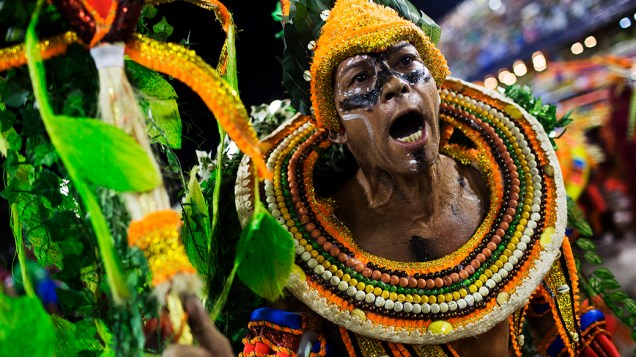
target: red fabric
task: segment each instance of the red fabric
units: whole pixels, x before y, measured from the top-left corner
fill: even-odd
[[[610,357],[621,357],[621,356],[617,349],[611,340],[607,336],[603,334],[600,334],[595,337],[595,340],[602,349],[605,355],[609,356]]]
[[[261,342],[257,342],[254,347],[254,351],[257,352],[266,354],[271,352],[271,351],[270,347],[265,344]]]
[[[106,19],[107,16],[112,4],[113,0],[85,0],[86,3],[91,7],[96,10],[99,15],[102,19]]]
[[[244,346],[243,354],[244,353],[250,353],[254,351],[255,346],[251,344],[247,343]]]
[[[588,346],[582,351],[582,355],[585,357],[599,357],[597,353],[594,351],[592,347]]]

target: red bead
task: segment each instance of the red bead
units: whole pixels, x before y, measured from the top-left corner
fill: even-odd
[[[422,288],[426,287],[426,280],[424,279],[417,279],[417,287],[421,289],[424,289]]]
[[[367,278],[371,277],[372,273],[372,270],[368,268],[364,268],[362,272],[362,275]]]
[[[431,289],[435,287],[435,282],[431,279],[427,279],[426,282],[426,287],[429,289]]]
[[[471,265],[466,266],[465,269],[468,274],[471,275],[475,273],[475,269],[471,261]]]
[[[411,277],[409,277],[408,280],[408,287],[410,288],[414,288],[416,287],[418,282],[415,278]]]
[[[348,258],[347,254],[343,253],[340,253],[338,256],[338,260],[343,263],[346,262],[347,258]]]
[[[493,237],[492,235],[491,242],[493,242],[495,244],[499,244],[501,241],[501,237],[498,235],[494,235]]]
[[[378,270],[374,270],[372,273],[372,279],[378,281],[376,280],[380,280],[382,277],[382,273]]]
[[[323,248],[326,243],[327,242],[326,237],[325,237],[321,235],[317,239],[317,243],[322,246],[323,246]]]
[[[330,242],[326,242],[323,246],[324,250],[328,252],[330,251],[333,246],[334,245]]]
[[[321,237],[321,233],[320,230],[316,229],[315,230],[311,232],[311,234],[312,238],[316,239],[320,237]]]
[[[330,250],[330,254],[334,257],[337,257],[341,252],[339,248],[335,247],[334,247]]]
[[[407,287],[409,282],[407,278],[406,277],[402,277],[399,279],[399,283],[400,287]]]
[[[483,254],[486,258],[491,256],[492,252],[490,249],[486,248],[483,249],[481,254]]]
[[[484,263],[486,261],[486,257],[483,254],[479,253],[478,255],[477,253],[476,260],[480,263]]]
[[[434,281],[435,283],[435,287],[440,288],[444,286],[444,282],[441,278],[437,277],[437,279],[436,277]]]
[[[309,232],[311,232],[315,230],[316,228],[315,224],[312,222],[310,222],[305,225],[305,229]]]
[[[454,272],[454,273],[451,274],[450,277],[452,281],[452,282],[456,282],[459,281],[460,277],[459,274]]]
[[[492,241],[487,244],[487,248],[491,251],[492,251],[496,250],[497,246],[497,244],[496,244]]]
[[[450,277],[451,276],[444,276],[443,281],[444,285],[449,286],[451,285],[453,281],[452,280]]]
[[[354,266],[354,270],[359,273],[363,272],[363,271],[365,268],[363,264],[359,262],[357,262]]]
[[[458,274],[461,279],[467,279],[469,276],[469,274],[467,270],[463,269],[461,270],[460,270],[459,274]]]
[[[390,284],[394,286],[398,285],[399,281],[399,278],[395,275],[391,275],[390,280]]]
[[[391,280],[391,276],[389,274],[385,273],[384,272],[381,276],[381,280],[386,284],[388,284]]]

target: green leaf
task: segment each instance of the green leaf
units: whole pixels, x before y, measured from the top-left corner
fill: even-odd
[[[34,297],[30,297],[12,298],[0,293],[0,356],[14,356],[47,357],[52,356],[54,351],[55,334],[51,320],[38,299]]]
[[[275,300],[282,295],[284,286],[289,278],[294,262],[294,244],[291,234],[280,225],[259,202],[255,208],[254,213],[243,232],[237,246],[236,261],[239,265],[238,270],[238,277],[255,293],[271,301]]]
[[[95,338],[96,332],[95,327],[91,324],[82,323],[83,321],[74,324],[62,318],[52,314],[52,319],[55,330],[56,339],[55,350],[55,356],[77,356],[80,352],[87,351],[100,351],[103,349],[99,341]],[[79,329],[77,325],[82,326]]]
[[[621,287],[620,283],[615,279],[607,279],[599,282],[598,287],[600,290],[605,291],[609,291],[615,289],[617,289]]]
[[[615,279],[614,275],[613,274],[609,269],[605,268],[599,268],[595,270],[591,273],[597,276],[601,279],[604,280]]]
[[[608,299],[614,303],[623,303],[627,298],[628,300],[629,296],[626,292],[622,291],[615,291],[610,294],[609,293]]]
[[[52,207],[55,207],[61,204],[63,198],[62,194],[60,190],[60,182],[58,176],[50,171],[45,169],[38,175],[37,179],[33,182],[32,192],[37,195],[41,196],[45,198],[51,203]]]
[[[181,235],[186,252],[190,261],[197,270],[202,276],[206,276],[210,273],[209,252],[211,237],[211,227],[210,218],[208,215],[208,205],[202,193],[202,190],[196,177],[197,167],[191,170],[188,186],[188,190],[185,197],[183,210],[184,214],[184,225],[181,230]]]
[[[586,251],[591,251],[595,250],[595,245],[592,240],[584,238],[580,238],[575,241],[575,242],[578,247]]]
[[[35,256],[40,266],[57,266],[60,270],[64,268],[63,260],[64,256],[62,250],[57,242],[52,241],[47,233],[44,229],[39,229],[27,233],[27,238],[32,247]]]
[[[141,105],[145,115],[149,117],[148,135],[155,140],[162,144],[174,149],[180,149],[182,142],[182,124],[176,99],[168,99],[166,100],[158,100],[142,101]]]
[[[96,185],[122,192],[142,192],[151,190],[160,184],[161,178],[147,154],[134,139],[122,130],[108,124],[93,119],[81,118],[77,119],[59,116],[52,120],[50,130],[52,140],[57,141],[55,145],[60,155],[64,155],[68,161],[77,171],[83,179]]]
[[[125,60],[125,66],[126,74],[130,82],[137,90],[141,91],[144,95],[156,99],[164,100],[167,99],[178,99],[178,96],[172,85],[159,73],[134,62],[130,60]]]
[[[155,17],[157,15],[158,11],[156,7],[151,5],[146,5],[148,6],[144,6],[141,16],[142,16],[146,18],[151,19]]]
[[[588,263],[599,265],[597,264],[602,264],[602,259],[596,252],[592,251],[586,251],[584,254],[584,258]]]
[[[569,196],[567,196],[567,207],[568,213],[567,217],[568,221],[568,226],[573,228],[577,230],[582,237],[591,237],[593,234],[592,228],[586,220],[584,215],[582,211],[573,199]]]
[[[161,20],[152,27],[154,33],[156,38],[164,41],[173,33],[174,27],[169,24],[164,16]]]
[[[38,166],[42,166],[42,165],[50,167],[58,161],[58,155],[53,147],[50,142],[46,142],[38,145],[32,150],[33,160],[33,165]]]
[[[632,314],[636,314],[636,302],[634,299],[628,298],[623,301],[625,308]]]

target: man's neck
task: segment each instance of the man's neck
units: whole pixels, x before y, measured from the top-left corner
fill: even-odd
[[[452,181],[452,168],[442,164],[444,157],[440,156],[432,164],[419,170],[418,172],[401,175],[387,172],[378,168],[370,167],[361,167],[358,171],[354,180],[363,193],[369,208],[381,211],[398,207],[403,208],[414,206],[421,210],[423,206],[427,211],[434,212],[442,204],[441,199]]]

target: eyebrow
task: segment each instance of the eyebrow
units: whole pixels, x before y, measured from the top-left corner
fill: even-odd
[[[361,58],[351,64],[348,63],[343,66],[338,72],[336,76],[337,77],[341,76],[346,77],[347,72],[349,72],[358,68],[362,68],[367,67],[370,65],[365,61],[366,60]],[[355,58],[347,61],[348,62],[352,60],[355,60]]]
[[[403,42],[395,45],[383,52],[386,53],[388,55],[403,49],[408,46],[413,46],[408,42]]]

